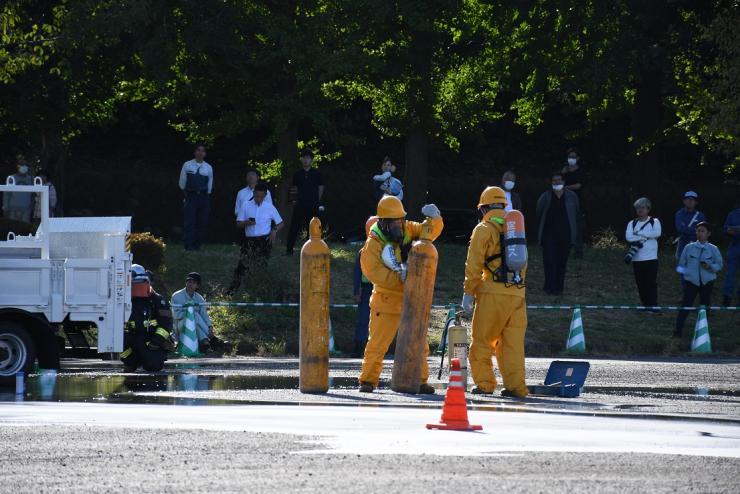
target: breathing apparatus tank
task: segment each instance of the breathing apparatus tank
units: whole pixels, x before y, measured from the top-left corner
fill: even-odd
[[[522,271],[527,267],[528,255],[526,240],[524,217],[520,211],[516,210],[511,210],[504,216],[504,242],[503,249],[504,261],[507,271],[507,281],[519,286],[523,286],[524,282],[522,275]],[[509,281],[509,273],[512,273],[513,278]]]

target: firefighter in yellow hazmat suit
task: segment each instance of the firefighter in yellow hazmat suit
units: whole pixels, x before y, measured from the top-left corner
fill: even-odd
[[[361,251],[360,263],[363,277],[373,284],[373,290],[370,301],[369,337],[365,350],[360,378],[360,392],[372,392],[378,385],[383,359],[399,327],[403,300],[403,284],[406,278],[406,262],[412,242],[420,237],[422,229],[421,223],[405,220],[406,213],[400,200],[393,196],[384,196],[379,202],[377,208],[377,222],[371,227],[366,241]],[[443,221],[439,210],[433,203],[422,207],[422,213],[432,221],[432,240],[437,239],[443,228]],[[434,388],[426,384],[428,377],[428,346],[425,345],[420,392],[424,394],[434,394]]]
[[[505,192],[500,187],[487,187],[480,196],[478,210],[482,218],[472,232],[466,262],[463,300],[462,305],[465,312],[472,315],[472,343],[469,356],[472,375],[475,385],[472,392],[476,394],[491,394],[495,390],[496,382],[492,365],[492,357],[495,352],[504,387],[502,396],[526,397],[528,392],[525,382],[524,340],[527,324],[525,293],[523,283],[526,273],[522,272],[522,282],[517,285],[507,282],[507,275],[502,270],[504,252],[502,246],[506,200]]]

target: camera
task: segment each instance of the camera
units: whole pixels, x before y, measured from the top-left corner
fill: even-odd
[[[633,258],[637,253],[643,246],[645,242],[641,242],[631,242],[630,247],[627,253],[624,258],[625,264],[629,264],[632,262]]]

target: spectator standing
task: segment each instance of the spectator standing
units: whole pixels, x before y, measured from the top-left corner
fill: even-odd
[[[277,233],[283,226],[283,221],[274,205],[266,201],[267,187],[265,183],[259,183],[255,186],[253,198],[242,205],[236,221],[237,228],[244,228],[245,238],[240,250],[240,258],[234,272],[232,282],[226,294],[233,295],[241,284],[241,279],[248,268],[253,266],[257,260],[264,262],[269,258]]]
[[[724,231],[730,239],[727,255],[727,271],[723,287],[723,306],[730,306],[732,303],[733,292],[735,291],[735,277],[740,265],[740,201],[738,207],[729,213],[724,224]],[[737,292],[738,299],[736,305],[740,306],[740,286]]]
[[[625,238],[630,245],[638,249],[631,258],[632,265],[641,303],[645,307],[657,307],[658,243],[657,239],[662,235],[661,221],[648,215],[652,206],[649,199],[644,196],[635,201],[634,206],[636,213],[636,218],[629,222],[626,227]]]
[[[3,192],[3,215],[7,218],[28,223],[30,224],[34,205],[34,194],[23,192]],[[25,158],[19,157],[16,166],[18,172],[12,175],[16,185],[33,185],[33,177],[29,172],[29,165]]]
[[[391,195],[396,197],[400,200],[403,200],[403,186],[401,181],[393,176],[396,171],[396,167],[392,163],[389,157],[385,156],[381,165],[381,174],[372,177],[375,183],[375,200],[378,201],[385,195]]]
[[[680,257],[677,269],[684,277],[682,307],[692,307],[697,294],[700,298],[700,305],[707,307],[711,305],[711,295],[715,279],[723,264],[720,250],[708,241],[712,228],[707,222],[700,222],[696,227],[696,234],[697,240],[685,246]],[[683,327],[689,311],[680,310],[678,314],[674,333],[674,337],[678,338],[682,337]]]
[[[38,177],[42,178],[42,184],[49,188],[49,217],[54,217],[58,199],[56,189],[49,177],[49,173],[44,169],[38,169],[35,174]],[[33,218],[35,222],[39,222],[41,218],[41,203],[39,195],[34,196],[34,207]]]
[[[522,207],[521,199],[518,193],[513,191],[516,181],[516,173],[512,170],[508,170],[503,175],[501,179],[501,184],[507,200],[507,204],[505,208],[505,212],[508,212],[514,209],[521,211]]]
[[[201,275],[196,272],[190,272],[186,278],[186,284],[184,288],[174,293],[171,299],[171,303],[174,321],[174,326],[177,336],[177,340],[181,342],[181,336],[184,328],[187,309],[186,305],[194,305],[196,333],[199,344],[199,352],[204,353],[212,353],[211,344],[220,341],[214,336],[213,329],[213,324],[208,314],[205,298],[198,291],[201,286],[202,280]]]
[[[301,157],[302,168],[294,173],[292,191],[296,196],[286,247],[286,255],[292,255],[299,232],[307,231],[310,220],[321,210],[320,203],[324,190],[323,178],[318,169],[312,168],[313,154],[310,150],[303,150]]]
[[[550,295],[560,295],[563,291],[567,261],[571,247],[576,241],[576,232],[577,218],[580,213],[578,197],[574,192],[566,189],[562,172],[554,172],[551,177],[551,190],[544,192],[539,198],[537,204],[538,232],[538,239],[543,249],[543,259],[545,278],[544,291]]]
[[[210,207],[210,197],[213,185],[213,170],[210,164],[204,161],[206,154],[206,149],[204,145],[200,144],[194,148],[194,159],[183,163],[179,179],[179,187],[185,194],[184,207],[184,246],[186,250],[198,250],[206,238],[208,219]]]
[[[675,215],[675,226],[677,234],[677,239],[676,260],[680,259],[683,249],[690,243],[696,241],[696,225],[706,220],[704,214],[697,210],[698,200],[698,195],[694,190],[689,190],[684,194],[683,199],[684,207],[678,210]]]
[[[583,232],[585,223],[582,193],[584,181],[580,157],[577,152],[576,148],[569,148],[567,151],[567,165],[562,169],[563,177],[565,181],[565,188],[575,193],[578,197],[580,210],[577,218],[576,227],[576,237],[574,255],[574,259],[583,259]]]
[[[247,202],[253,199],[254,195],[254,191],[257,184],[260,183],[260,175],[257,169],[253,168],[249,168],[246,173],[247,186],[242,189],[238,192],[236,197],[234,213],[237,217],[243,203]],[[272,204],[273,202],[271,194],[268,189],[264,201],[267,203]]]

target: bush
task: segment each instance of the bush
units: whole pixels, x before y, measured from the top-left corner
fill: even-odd
[[[164,241],[148,232],[142,233],[134,233],[129,236],[129,242],[133,256],[133,262],[141,265],[145,268],[155,273],[163,274],[165,267],[165,259],[166,245]]]
[[[17,235],[26,235],[35,234],[36,229],[32,224],[3,217],[0,217],[0,240],[5,241],[9,232],[13,232]]]

